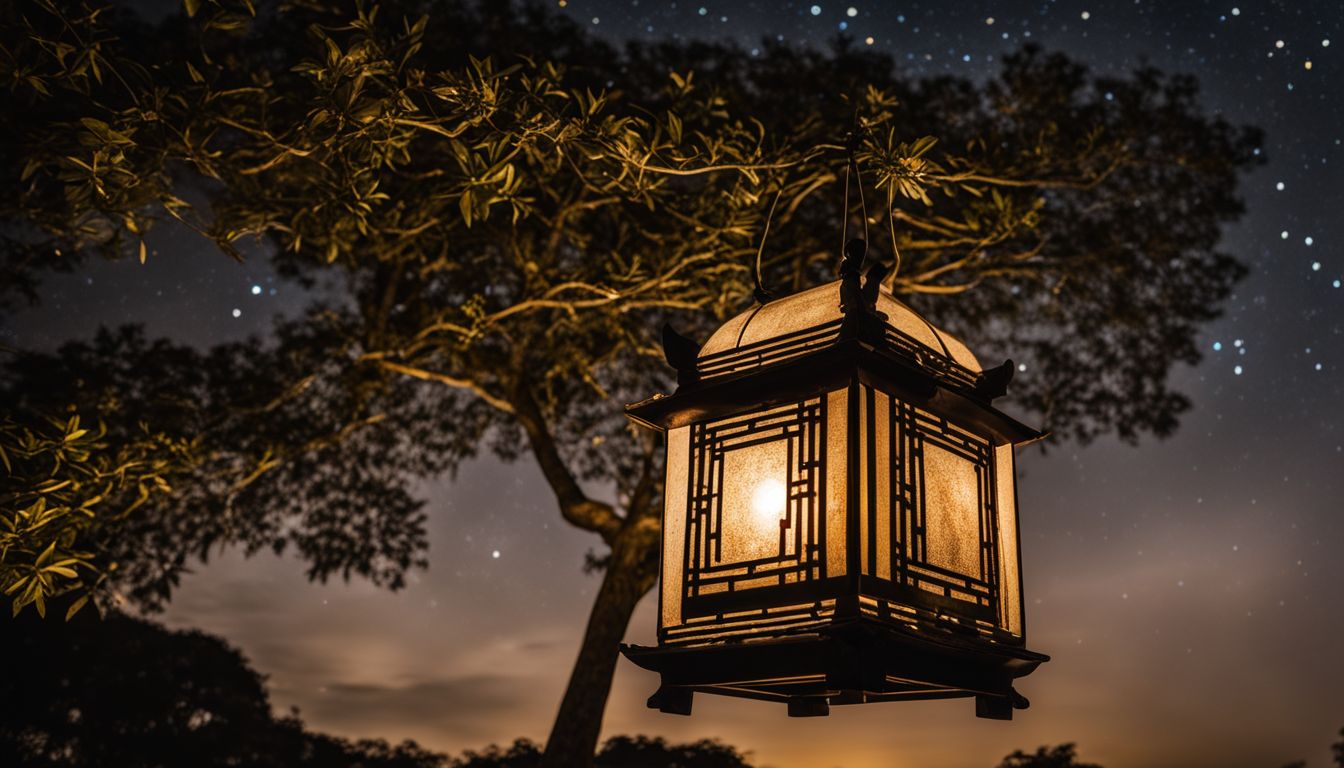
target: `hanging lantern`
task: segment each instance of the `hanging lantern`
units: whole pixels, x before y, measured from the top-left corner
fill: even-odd
[[[678,390],[627,407],[631,419],[666,433],[666,477],[657,647],[622,646],[629,660],[662,676],[649,707],[689,715],[694,692],[785,702],[791,716],[826,715],[831,704],[974,696],[977,716],[1004,720],[1028,703],[1011,684],[1049,658],[1026,649],[1013,449],[1043,436],[992,406],[1012,378],[1012,362],[984,371],[966,344],[936,328],[881,287],[882,265],[859,274],[863,243],[853,240],[839,281],[761,304],[727,322],[701,347],[665,327],[664,350],[678,373]]]

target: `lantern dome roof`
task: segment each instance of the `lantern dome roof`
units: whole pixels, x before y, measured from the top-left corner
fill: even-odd
[[[841,281],[836,281],[762,304],[758,304],[729,320],[712,335],[699,351],[697,365],[702,376],[711,377],[786,360],[836,342],[844,316],[841,297]],[[940,368],[948,362],[974,377],[983,371],[976,357],[960,339],[936,327],[882,287],[877,294],[876,311],[885,317],[886,335],[893,345]]]

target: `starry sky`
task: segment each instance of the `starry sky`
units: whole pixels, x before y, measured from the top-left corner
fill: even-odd
[[[1174,438],[1129,446],[1110,440],[1030,451],[1021,460],[1020,490],[1029,644],[1054,658],[1018,687],[1033,703],[1011,723],[976,720],[968,700],[835,708],[830,718],[787,719],[781,706],[700,696],[690,719],[644,709],[656,678],[621,661],[605,723],[605,733],[649,733],[679,741],[716,736],[776,768],[992,765],[1013,749],[1074,740],[1083,759],[1108,766],[1276,766],[1300,758],[1322,767],[1344,715],[1344,485],[1344,179],[1344,10],[1335,2],[1054,2],[1014,3],[561,0],[556,8],[610,41],[661,37],[735,39],[749,50],[764,37],[819,46],[840,33],[892,54],[908,75],[993,73],[1001,56],[1028,42],[1069,54],[1110,75],[1146,64],[1199,77],[1208,111],[1264,128],[1267,163],[1244,180],[1248,215],[1225,231],[1222,247],[1252,267],[1220,319],[1201,332],[1202,363],[1174,370],[1173,379],[1196,405]],[[535,465],[481,460],[423,488],[431,518],[431,567],[394,595],[362,583],[310,585],[293,559],[227,555],[195,569],[163,618],[170,626],[205,628],[239,646],[268,679],[277,709],[298,706],[311,727],[352,736],[414,739],[450,753],[522,736],[545,739],[598,581],[579,567],[596,538],[563,525]],[[91,334],[99,324],[144,322],[150,332],[201,346],[267,331],[271,317],[301,308],[305,291],[272,275],[261,253],[240,266],[169,228],[154,236],[149,264],[100,263],[45,283],[43,305],[5,321],[0,342],[37,349]],[[636,613],[626,641],[653,643],[653,596]]]

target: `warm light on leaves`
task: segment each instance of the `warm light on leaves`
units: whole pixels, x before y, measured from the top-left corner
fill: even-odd
[[[102,562],[86,545],[88,531],[126,518],[156,493],[171,493],[168,477],[184,472],[195,462],[192,444],[144,431],[135,442],[112,445],[102,424],[94,428],[82,426],[79,414],[63,419],[47,418],[34,425],[22,426],[8,419],[0,424],[0,457],[5,469],[0,488],[0,590],[10,601],[14,616],[31,604],[44,617],[49,600],[72,594],[66,618],[80,610],[98,591],[106,576],[104,570],[117,564]]]

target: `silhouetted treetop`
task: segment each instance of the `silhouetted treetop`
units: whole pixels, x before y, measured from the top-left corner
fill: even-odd
[[[1102,768],[1097,764],[1078,762],[1076,754],[1076,746],[1070,742],[1052,747],[1041,746],[1033,753],[1028,753],[1018,750],[1009,755],[999,764],[998,768]]]
[[[447,759],[408,741],[396,746],[380,740],[351,741],[307,731],[298,716],[274,717],[261,675],[250,668],[241,654],[218,638],[196,631],[170,631],[152,623],[113,613],[100,620],[91,612],[82,612],[68,623],[41,620],[31,612],[11,620],[7,612],[0,613],[0,655],[9,661],[0,682],[0,764],[36,768],[125,768],[178,768],[185,765],[326,768],[439,768]]]

